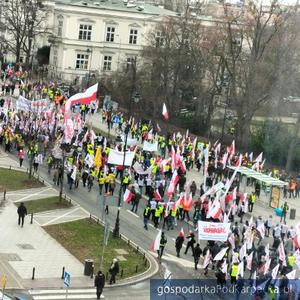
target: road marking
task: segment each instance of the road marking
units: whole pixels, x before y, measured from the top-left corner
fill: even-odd
[[[131,214],[137,218],[140,218],[137,214],[127,209],[126,211]]]
[[[25,199],[41,194],[53,188],[51,187],[46,189],[33,194],[30,194],[16,201],[15,202],[15,203],[18,202],[24,201]]]
[[[36,300],[59,300],[66,299],[66,293],[59,295],[48,295],[34,296],[33,294],[33,299]],[[95,289],[93,295],[91,294],[73,294],[69,296],[68,295],[68,299],[72,300],[79,299],[94,299],[96,298],[95,295],[96,294]]]
[[[55,293],[56,294],[61,294],[61,293],[65,294],[66,292],[66,290],[62,289],[50,289],[40,290],[36,290],[32,289],[34,290],[29,290],[29,293],[32,295],[36,295],[51,294]],[[76,294],[83,293],[91,293],[95,294],[95,288],[90,288],[85,289],[68,289],[68,294],[69,294],[78,293]]]
[[[76,208],[72,210],[71,211],[64,214],[53,219],[48,222],[47,222],[42,226],[46,226],[52,223],[57,220],[62,218],[70,214],[79,209],[80,208]]]

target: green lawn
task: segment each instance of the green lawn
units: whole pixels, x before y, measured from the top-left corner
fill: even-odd
[[[64,247],[82,262],[88,258],[94,260],[95,270],[95,274],[99,269],[102,251],[104,227],[89,219],[83,219],[77,221],[47,226],[43,228]],[[104,255],[104,262],[102,271],[106,274],[113,259],[118,255],[115,249],[123,249],[129,253],[122,256],[127,259],[124,261],[119,261],[120,267],[120,274],[123,269],[123,278],[129,277],[136,274],[136,266],[138,266],[138,273],[144,272],[149,267],[149,263],[146,261],[146,267],[142,255],[124,241],[118,238],[114,238],[110,232],[108,243]],[[119,279],[121,274],[117,275]]]
[[[17,171],[4,168],[0,168],[0,192],[1,192],[5,191],[3,190],[10,191],[33,188],[43,187],[45,185],[43,184],[33,177],[29,180],[28,175],[26,172]]]
[[[64,208],[68,208],[72,206],[69,202],[63,199],[59,203],[59,198],[60,197],[56,196],[54,197],[50,197],[31,201],[27,201],[26,200],[25,205],[27,208],[28,213],[36,213],[51,210]]]

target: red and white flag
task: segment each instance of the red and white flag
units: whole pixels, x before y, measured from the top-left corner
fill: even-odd
[[[159,250],[160,248],[160,243],[162,231],[160,229],[154,241],[153,240],[150,246],[150,251],[154,252]]]
[[[167,108],[164,102],[163,104],[162,115],[164,116],[165,120],[168,120],[168,116],[169,118]]]
[[[294,280],[296,275],[296,270],[294,270],[286,274],[286,277],[291,280]]]
[[[96,83],[96,84],[88,88],[85,92],[81,93],[78,93],[70,97],[67,101],[65,105],[65,112],[68,112],[73,105],[78,104],[84,104],[86,105],[90,103],[96,99],[98,88],[98,83]]]
[[[228,247],[224,248],[222,248],[215,256],[213,260],[216,261],[222,260],[224,256],[225,255],[227,250],[228,250]]]
[[[280,265],[281,264],[278,264],[273,268],[271,273],[273,281],[275,279],[276,279]]]
[[[219,200],[217,199],[215,199],[212,205],[209,209],[207,213],[207,218],[210,218],[217,219],[221,216],[222,212],[222,211]]]
[[[191,192],[188,196],[186,193],[184,198],[183,205],[183,209],[186,211],[190,211],[192,207],[193,203],[192,197],[192,193]]]
[[[268,259],[264,265],[264,273],[262,274],[266,275],[268,272],[270,267],[271,261],[271,259]]]
[[[300,235],[298,234],[294,237],[293,241],[294,245],[294,247],[296,250],[300,248]]]
[[[184,231],[182,226],[180,231],[179,236],[184,237],[185,236]]]
[[[252,268],[253,252],[253,250],[246,258],[246,264],[247,262],[246,266],[248,270],[251,270]]]
[[[247,252],[246,243],[244,243],[239,252],[239,256],[240,260],[244,260],[243,259],[246,255]]]
[[[123,196],[123,200],[125,203],[129,203],[132,199],[134,194],[128,189],[127,188]]]
[[[209,249],[208,249],[204,258],[203,267],[204,268],[205,268],[209,265],[211,257]]]
[[[238,265],[238,275],[240,275],[243,279],[244,275],[244,261],[242,260]]]
[[[279,257],[279,261],[280,260],[283,262],[283,266],[286,266],[286,256],[284,247],[283,242],[281,242],[278,248]]]
[[[162,199],[162,198],[157,188],[154,192],[154,198],[159,201],[163,200]]]

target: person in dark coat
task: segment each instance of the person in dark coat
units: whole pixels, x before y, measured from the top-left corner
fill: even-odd
[[[115,258],[114,258],[111,265],[109,269],[109,273],[111,274],[110,283],[111,284],[115,283],[116,281],[116,276],[119,272],[119,264],[117,259]]]
[[[194,243],[196,242],[195,239],[194,233],[191,230],[190,233],[187,237],[188,241],[187,246],[185,252],[186,255],[187,253],[189,248],[191,247],[192,251],[192,254],[194,254]]]
[[[95,275],[94,286],[96,287],[96,291],[97,299],[100,299],[101,295],[102,294],[105,283],[105,275],[100,271],[99,270],[96,276]]]
[[[178,257],[180,257],[180,252],[183,245],[184,239],[184,234],[181,232],[180,232],[178,237],[176,238],[175,245],[177,256]]]
[[[201,254],[202,254],[202,251],[198,242],[196,246],[194,249],[194,256],[195,270],[197,270],[197,268]]]
[[[18,225],[22,227],[23,227],[24,223],[24,219],[27,214],[27,210],[23,202],[21,202],[17,210],[18,216]]]

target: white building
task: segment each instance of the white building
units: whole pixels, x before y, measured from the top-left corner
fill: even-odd
[[[77,78],[82,79],[95,74],[97,77],[109,72],[122,68],[129,62],[138,56],[143,47],[146,43],[148,32],[152,28],[166,16],[172,16],[176,15],[174,12],[166,10],[158,6],[149,5],[145,3],[141,4],[135,2],[118,0],[61,0],[51,1],[47,0],[47,4],[49,8],[49,25],[53,27],[54,36],[50,39],[51,45],[50,58],[49,75],[67,81],[73,81]]]

